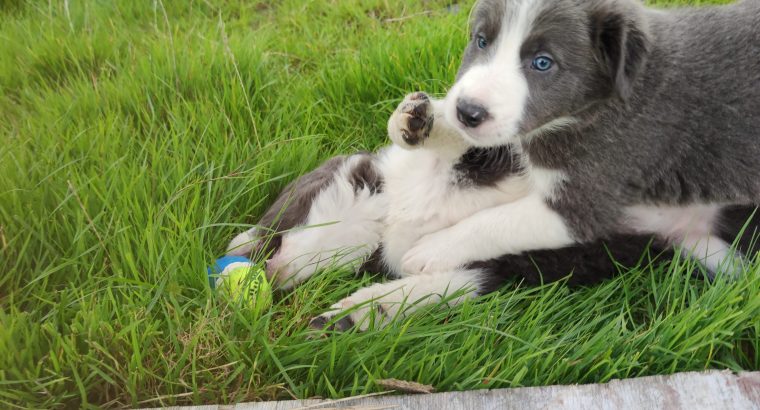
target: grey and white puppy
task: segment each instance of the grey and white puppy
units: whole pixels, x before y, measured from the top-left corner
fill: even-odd
[[[522,154],[524,175],[532,181],[532,190],[523,199],[478,213],[450,227],[421,238],[402,260],[403,271],[415,274],[447,270],[474,261],[543,248],[558,248],[623,233],[652,233],[703,262],[711,272],[734,268],[737,263],[726,242],[714,235],[720,210],[727,205],[759,203],[760,197],[760,1],[749,0],[723,6],[661,10],[648,8],[633,0],[482,0],[474,9],[471,38],[456,83],[446,97],[443,115],[466,142],[483,148],[511,145]]]

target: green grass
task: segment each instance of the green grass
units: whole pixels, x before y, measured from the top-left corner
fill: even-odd
[[[307,319],[374,278],[355,279],[345,272],[327,272],[292,293],[278,294],[272,311],[257,321],[245,307],[227,305],[209,290],[204,271],[234,233],[255,220],[285,184],[335,154],[384,145],[386,119],[403,94],[420,89],[442,94],[453,80],[463,43],[469,1],[456,13],[449,13],[443,0],[408,2],[379,0],[253,0],[28,2],[21,0],[0,0],[0,375],[0,407],[111,407],[214,403],[321,396],[335,398],[378,391],[375,379],[391,377],[433,384],[439,391],[587,382],[709,368],[760,369],[760,273],[754,267],[739,281],[710,283],[689,278],[685,261],[638,269],[592,288],[572,290],[559,283],[536,288],[515,286],[453,309],[428,309],[385,329],[310,339]]]

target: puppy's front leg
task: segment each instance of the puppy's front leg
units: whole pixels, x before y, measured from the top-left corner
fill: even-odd
[[[539,195],[533,194],[514,202],[481,211],[450,227],[422,237],[402,258],[402,270],[407,274],[427,274],[455,269],[471,262],[487,260],[509,254],[518,254],[526,251],[542,249],[552,249],[568,246],[575,243],[562,217],[549,207]]]
[[[392,319],[404,316],[424,306],[438,303],[448,297],[453,297],[448,303],[453,305],[477,294],[483,273],[477,269],[467,269],[424,275],[413,276],[384,283],[375,284],[361,289],[333,305],[329,311],[311,320],[311,327],[317,329],[329,328],[333,330],[347,331],[353,327],[363,331],[369,329],[372,317],[376,326],[386,326]],[[344,316],[339,319],[334,319],[339,316]]]

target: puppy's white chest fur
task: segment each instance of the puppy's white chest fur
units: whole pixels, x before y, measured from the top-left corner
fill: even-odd
[[[396,146],[391,146],[380,154],[379,163],[385,178],[384,192],[387,197],[388,209],[386,220],[386,228],[383,238],[384,261],[391,271],[401,276],[401,258],[421,237],[450,226],[479,211],[512,201],[525,195],[528,185],[522,177],[511,177],[493,186],[474,186],[458,183],[454,165],[459,157],[449,157],[432,150],[420,149],[408,151]]]

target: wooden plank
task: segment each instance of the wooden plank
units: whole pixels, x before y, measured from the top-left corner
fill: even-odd
[[[727,371],[711,371],[700,373],[694,372],[677,374],[669,376],[656,376],[612,381],[604,384],[537,387],[441,393],[421,395],[386,395],[346,399],[335,401],[309,400],[253,403],[246,403],[230,406],[202,406],[203,410],[326,410],[339,409],[372,410],[398,409],[419,410],[497,409],[502,410],[563,409],[573,410],[578,409],[651,409],[684,410],[707,409],[760,410],[760,372],[748,372],[737,374]],[[201,408],[180,407],[176,410],[193,410]]]

